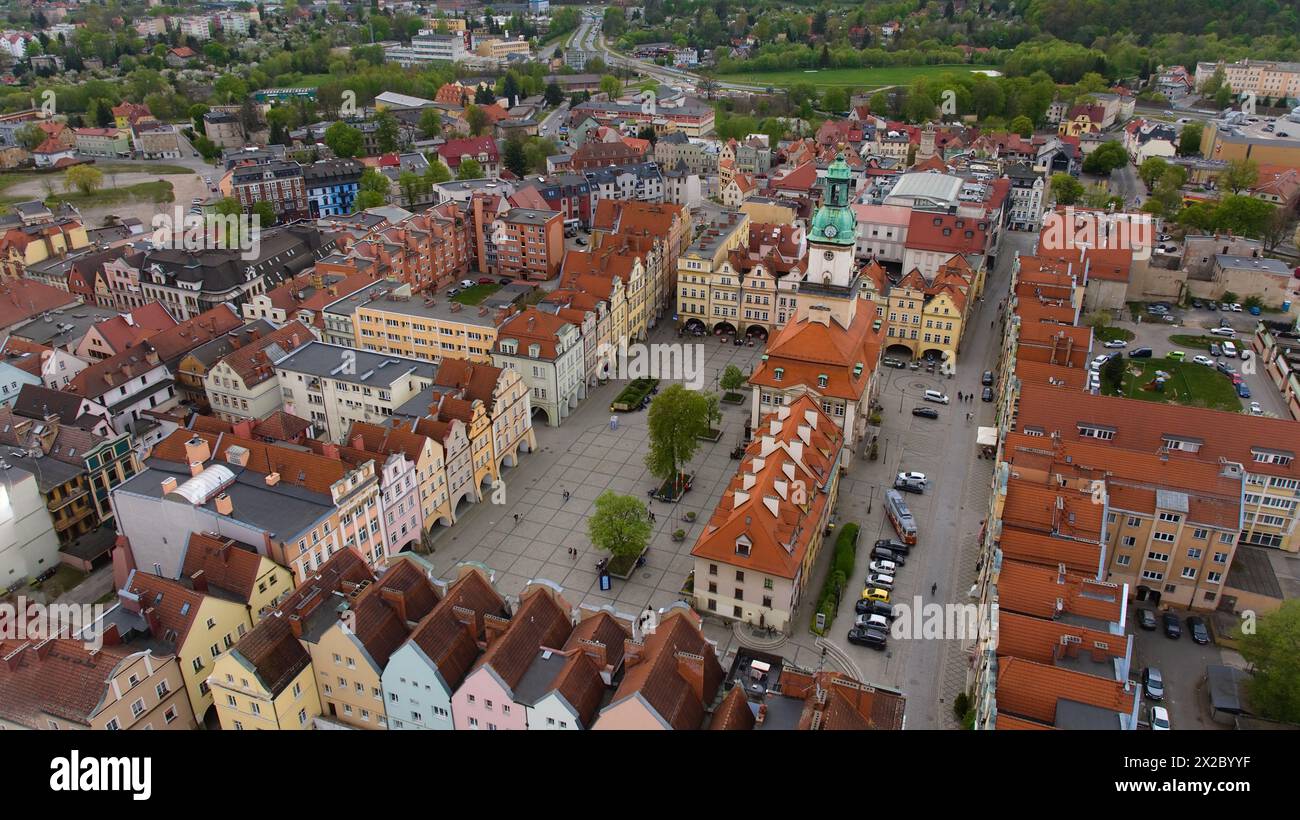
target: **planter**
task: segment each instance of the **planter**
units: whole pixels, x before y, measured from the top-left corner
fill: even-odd
[[[693,474],[680,474],[677,486],[674,488],[672,480],[666,480],[649,494],[654,499],[670,503],[674,503],[681,499],[686,492],[690,490],[693,483]]]
[[[715,443],[719,441],[723,434],[721,430],[717,429],[711,429],[697,436],[698,439],[708,441]]]
[[[684,529],[678,529],[672,533],[671,539],[675,542],[680,542],[684,541],[686,533]]]
[[[740,405],[744,404],[745,398],[743,394],[735,392],[727,392],[721,397],[720,401],[725,404]]]
[[[683,516],[683,520],[689,523],[694,523],[698,515],[693,511],[689,511]]]
[[[617,556],[610,560],[606,568],[608,574],[621,580],[629,580],[637,567],[637,561],[648,551],[648,547],[636,556]]]

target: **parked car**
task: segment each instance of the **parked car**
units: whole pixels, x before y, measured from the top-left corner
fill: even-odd
[[[1128,354],[1130,358],[1151,358],[1153,354],[1152,348],[1146,347],[1131,350]]]
[[[1264,415],[1264,412],[1259,402],[1252,401],[1249,406],[1249,411],[1251,415],[1258,416]]]
[[[949,404],[950,399],[946,394],[941,391],[935,390],[926,390],[923,395],[924,400],[945,405]]]
[[[1095,357],[1090,364],[1090,369],[1095,371],[1098,370],[1106,363],[1110,360],[1110,356],[1106,355],[1100,355]]]
[[[490,285],[494,283],[494,280],[490,277],[481,277],[476,281],[480,285]]]
[[[890,562],[900,567],[905,565],[905,555],[895,552],[886,548],[873,548],[870,554],[870,558],[874,560],[881,560]]]
[[[898,478],[893,485],[894,489],[909,493],[922,494],[925,492],[926,486],[924,483]]]
[[[992,402],[994,399],[994,395],[993,391],[991,387],[985,387],[982,392],[981,399],[985,402]]]
[[[884,602],[861,599],[855,605],[855,614],[860,615],[866,614],[871,615],[878,615],[883,617],[892,622],[896,616],[892,605]]]
[[[1178,617],[1175,613],[1167,611],[1163,614],[1162,619],[1164,632],[1168,638],[1177,639],[1181,637],[1182,631],[1181,624]]]
[[[865,587],[860,597],[863,599],[882,602],[889,603],[890,599],[890,592],[885,589],[877,587]]]
[[[907,367],[907,363],[902,360],[892,357],[885,357],[882,361],[886,366],[897,369],[902,369]]]
[[[1230,338],[1235,338],[1235,330],[1230,327],[1216,327],[1209,331],[1212,335]]]
[[[928,477],[923,473],[915,471],[899,472],[895,480],[914,482],[924,485],[928,484]]]
[[[1243,308],[1240,303],[1232,303],[1228,306],[1231,311],[1236,312],[1241,312]]]
[[[460,289],[456,287],[452,287],[447,290],[446,295],[449,297],[454,297],[460,293]]]
[[[1103,347],[1107,349],[1121,349],[1127,347],[1127,342],[1123,340],[1112,340],[1104,342]]]
[[[1186,621],[1188,629],[1194,642],[1201,645],[1206,645],[1210,643],[1210,637],[1206,622],[1202,617],[1193,615],[1188,617]]]
[[[459,284],[461,288],[469,288],[473,287],[477,284],[475,280],[469,279],[462,279]]]
[[[1138,608],[1136,611],[1137,620],[1140,628],[1147,631],[1153,631],[1157,629],[1157,620],[1152,610],[1144,608]]]
[[[1152,730],[1171,730],[1171,727],[1167,710],[1161,706],[1152,706],[1150,716],[1150,725]]]
[[[1200,309],[1203,307],[1203,303],[1199,300],[1194,299],[1191,303],[1192,308],[1196,309]]]
[[[1142,679],[1144,695],[1149,699],[1158,701],[1163,700],[1164,692],[1163,681],[1161,673],[1159,669],[1154,667],[1146,667],[1143,671]]]
[[[864,629],[873,629],[888,634],[889,626],[889,621],[883,615],[868,613],[865,613],[856,615],[854,623],[855,628]]]
[[[1209,347],[1210,355],[1214,357],[1218,357],[1222,355],[1222,349],[1217,342],[1212,342]]]
[[[893,575],[876,572],[871,572],[867,577],[864,583],[868,586],[874,586],[886,589],[892,589],[896,580]]]
[[[887,637],[886,633],[872,629],[860,629],[855,627],[849,630],[847,637],[848,641],[853,644],[865,646],[877,649],[882,649],[886,648],[887,642]]]
[[[1240,398],[1247,399],[1251,398],[1251,392],[1246,384],[1243,383],[1236,385],[1237,394]]]
[[[987,370],[982,374],[981,384],[988,387],[994,383],[994,375],[992,371]]]
[[[498,277],[497,283],[501,285],[507,285],[511,284],[514,280],[510,277],[503,277]]]
[[[1213,367],[1214,363],[1214,360],[1207,356],[1203,355],[1198,355],[1193,357],[1192,361],[1197,364],[1209,367]]]
[[[1185,351],[1175,350],[1167,354],[1166,358],[1175,361],[1183,361],[1186,355]]]
[[[874,548],[880,549],[881,548],[890,550],[897,554],[906,555],[910,553],[911,546],[893,539],[879,539],[874,543]]]
[[[939,414],[937,410],[933,408],[923,407],[917,407],[912,410],[912,415],[922,417],[933,419],[939,418]]]
[[[872,561],[869,565],[869,570],[873,573],[879,573],[884,575],[893,576],[898,568],[894,562],[886,560]]]

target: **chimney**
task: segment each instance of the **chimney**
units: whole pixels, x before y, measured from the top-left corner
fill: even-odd
[[[194,591],[206,594],[208,591],[208,584],[204,570],[200,569],[191,575],[192,587]]]
[[[599,670],[605,670],[608,665],[608,654],[606,645],[596,641],[584,640],[581,645],[583,652],[594,661]]]
[[[697,700],[703,702],[704,698],[704,657],[686,652],[678,652],[676,656],[678,673],[690,686]]]
[[[199,475],[204,469],[202,462],[198,461],[192,461],[189,466],[192,477]]]
[[[17,671],[23,655],[29,644],[23,643],[15,650],[3,658],[4,663],[6,668],[11,672]]]
[[[363,436],[359,434],[352,436],[351,445],[354,449],[363,450],[365,449]]]
[[[303,623],[301,617],[293,613],[288,619],[291,630],[295,638],[301,638],[303,633]]]
[[[102,646],[116,646],[121,644],[121,637],[117,623],[111,623],[104,626],[101,633],[101,642]]]
[[[190,463],[198,462],[200,463],[205,462],[210,458],[211,454],[208,442],[200,436],[195,435],[185,443],[186,453],[186,460]]]
[[[247,439],[253,438],[253,421],[249,419],[242,419],[232,424],[232,434],[237,437]]]
[[[233,504],[227,492],[222,492],[216,496],[216,510],[220,515],[230,516],[233,512]]]
[[[761,726],[765,721],[768,708],[766,704],[760,704],[755,721],[755,726]]]
[[[160,616],[154,607],[150,607],[140,612],[147,624],[152,637],[159,640],[163,634],[163,628]]]
[[[280,474],[277,472],[273,472],[266,475],[265,480],[265,484],[268,486],[274,486],[278,484],[280,480]]]
[[[330,442],[324,442],[322,445],[322,455],[327,458],[334,460],[341,460],[340,450],[338,445]]]
[[[173,476],[168,476],[161,481],[161,488],[164,495],[168,494],[175,491],[177,487],[177,479]]]
[[[383,587],[380,591],[381,599],[390,605],[397,617],[404,623],[408,621],[407,595],[407,591],[389,587]]]
[[[249,459],[249,452],[246,448],[236,445],[231,445],[226,452],[226,460],[229,464],[241,467],[247,467]]]
[[[49,653],[54,639],[47,639],[36,645],[35,650],[38,659],[44,660]]]

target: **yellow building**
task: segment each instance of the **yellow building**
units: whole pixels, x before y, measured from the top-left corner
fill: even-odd
[[[256,625],[271,607],[293,591],[293,575],[288,569],[259,554],[254,547],[214,533],[190,533],[181,576],[195,591],[242,603],[248,611],[251,624]]]
[[[889,321],[886,340],[887,350],[891,347],[906,347],[913,358],[928,357],[947,364],[948,368],[955,368],[971,294],[976,286],[974,273],[962,257],[955,256],[939,268],[933,281],[928,284],[918,270],[914,270],[889,289],[885,301]]]
[[[121,619],[143,623],[152,638],[171,646],[179,660],[186,690],[196,719],[202,723],[214,702],[208,679],[217,660],[248,632],[252,624],[245,604],[200,593],[179,582],[136,570],[131,573],[123,589],[119,590],[119,605],[104,616],[106,621],[117,622],[122,631]]]
[[[748,240],[750,216],[737,210],[708,226],[683,253],[678,261],[677,291],[678,321],[687,325],[693,319],[711,328],[722,322],[734,324],[741,318],[740,305],[731,301],[734,292],[721,280],[731,276],[720,271],[730,252]]]
[[[354,421],[347,439],[355,446],[358,442],[362,445],[361,449],[386,455],[400,453],[415,464],[418,478],[423,531],[430,531],[436,523],[449,527],[453,521],[448,489],[448,481],[442,444],[438,440],[411,430],[409,425],[403,424],[392,427]]]
[[[0,235],[0,272],[6,277],[22,277],[29,267],[48,260],[66,257],[71,252],[89,247],[90,243],[84,226],[74,218],[43,224],[40,231],[32,233],[16,229]],[[62,290],[68,291],[67,277],[55,276],[38,280]]]
[[[486,305],[475,306],[463,305],[440,296],[432,298],[411,295],[410,285],[394,285],[393,291],[359,305],[352,315],[356,346],[363,349],[427,360],[463,359],[490,364],[501,312]]]

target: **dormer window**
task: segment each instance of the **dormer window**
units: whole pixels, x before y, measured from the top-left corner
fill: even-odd
[[[825,374],[819,374],[817,379],[818,387],[823,388],[828,387],[828,376]]]
[[[774,368],[773,380],[778,382],[782,380],[783,376],[783,368]]]
[[[1288,466],[1293,460],[1293,454],[1260,448],[1253,448],[1252,453],[1254,461],[1258,463],[1262,463],[1275,464],[1279,466]]]

